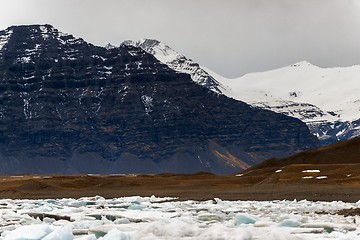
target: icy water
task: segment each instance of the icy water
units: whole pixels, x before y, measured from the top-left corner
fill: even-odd
[[[66,240],[75,239],[90,240],[101,239],[105,240],[130,239],[215,239],[219,240],[238,239],[244,240],[261,239],[273,240],[310,239],[360,239],[360,217],[345,217],[334,213],[338,210],[348,208],[360,208],[360,203],[293,201],[224,201],[217,199],[202,202],[194,201],[177,201],[171,198],[141,197],[131,197],[111,199],[105,199],[96,195],[96,197],[76,199],[22,200],[0,200],[0,239],[38,239],[53,240],[57,239]]]

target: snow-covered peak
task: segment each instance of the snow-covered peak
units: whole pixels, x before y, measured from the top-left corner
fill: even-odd
[[[105,44],[105,48],[108,50],[116,48],[116,46],[115,46],[110,43],[109,42],[106,46]]]
[[[46,35],[50,36],[51,35],[58,37],[64,37],[73,36],[67,33],[61,32],[57,29],[51,25],[47,24],[44,25],[38,25],[38,27],[43,36],[46,38]],[[37,31],[37,27],[34,26],[33,31],[35,32]]]
[[[142,39],[138,41],[134,41],[128,40],[122,43],[124,44],[142,48],[145,51],[151,54],[157,58],[157,59],[166,64],[180,59],[185,59],[185,57],[171,48],[166,44],[157,40],[153,39]]]
[[[152,39],[140,39],[142,40],[136,41],[127,40],[121,44],[139,47],[156,58],[161,62],[167,65],[172,69],[176,71],[188,74],[191,76],[192,80],[200,85],[204,86],[213,91],[218,93],[222,93],[226,88],[225,86],[221,84],[204,70],[198,63],[192,61],[168,46],[168,45],[160,41]]]

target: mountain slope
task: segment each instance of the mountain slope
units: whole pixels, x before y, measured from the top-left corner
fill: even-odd
[[[236,79],[228,79],[192,61],[163,43],[156,40],[145,39],[135,42],[127,40],[124,44],[140,47],[176,71],[190,74],[194,81],[216,92],[261,108],[270,110],[300,119],[307,124],[311,132],[319,138],[324,145],[338,140],[349,139],[360,134],[360,100],[358,94],[360,87],[356,80],[360,77],[360,65],[346,68],[333,68],[323,69],[304,61],[280,69],[259,73],[251,73]],[[206,81],[199,80],[200,75]]]
[[[222,93],[225,89],[225,86],[222,85],[202,68],[198,64],[187,58],[183,55],[177,52],[164,43],[157,40],[149,39],[143,39],[135,42],[130,40],[121,43],[123,44],[142,48],[146,52],[155,56],[158,60],[167,65],[172,69],[184,73],[189,74],[193,80],[200,85],[204,86],[213,91],[218,93]]]
[[[189,76],[172,70],[139,48],[126,45],[116,48],[107,48],[97,47],[82,40],[60,32],[49,25],[33,25],[29,26],[16,26],[0,32],[1,45],[0,56],[0,172],[9,174],[18,173],[132,173],[185,172],[210,171],[218,173],[236,172],[271,156],[281,156],[317,146],[319,141],[309,133],[305,124],[296,119],[264,110],[255,109],[245,103],[233,100],[213,92],[193,82]]]

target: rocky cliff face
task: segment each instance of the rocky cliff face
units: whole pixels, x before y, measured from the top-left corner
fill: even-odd
[[[318,140],[310,134],[306,125],[296,119],[264,110],[253,108],[248,105],[217,94],[193,82],[188,75],[173,71],[140,48],[124,45],[119,48],[108,48],[96,47],[82,40],[60,32],[49,25],[13,26],[4,31],[0,31],[0,173],[141,173],[210,171],[218,173],[235,172],[270,156],[281,156],[317,146]]]
[[[360,119],[351,121],[340,120],[342,119],[338,115],[331,111],[327,112],[312,104],[306,103],[301,103],[293,101],[289,101],[276,99],[271,101],[266,102],[262,101],[252,101],[248,103],[254,106],[280,113],[293,117],[297,118],[306,123],[311,133],[315,135],[320,141],[321,145],[326,145],[337,141],[349,139],[353,138],[360,135]]]

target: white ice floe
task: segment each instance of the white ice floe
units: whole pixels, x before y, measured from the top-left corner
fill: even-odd
[[[360,216],[346,217],[336,214],[337,210],[360,207],[360,203],[329,202],[293,201],[224,201],[220,199],[215,199],[207,201],[177,201],[173,198],[141,197],[136,196],[132,197],[108,199],[99,196],[76,199],[17,200],[7,199],[0,200],[0,239],[13,240],[27,239],[64,240],[99,240],[120,239],[129,240],[146,239],[167,240],[184,239],[188,240],[203,239],[236,239],[245,240],[265,239],[274,240],[282,239],[286,240],[313,239],[360,239]]]

